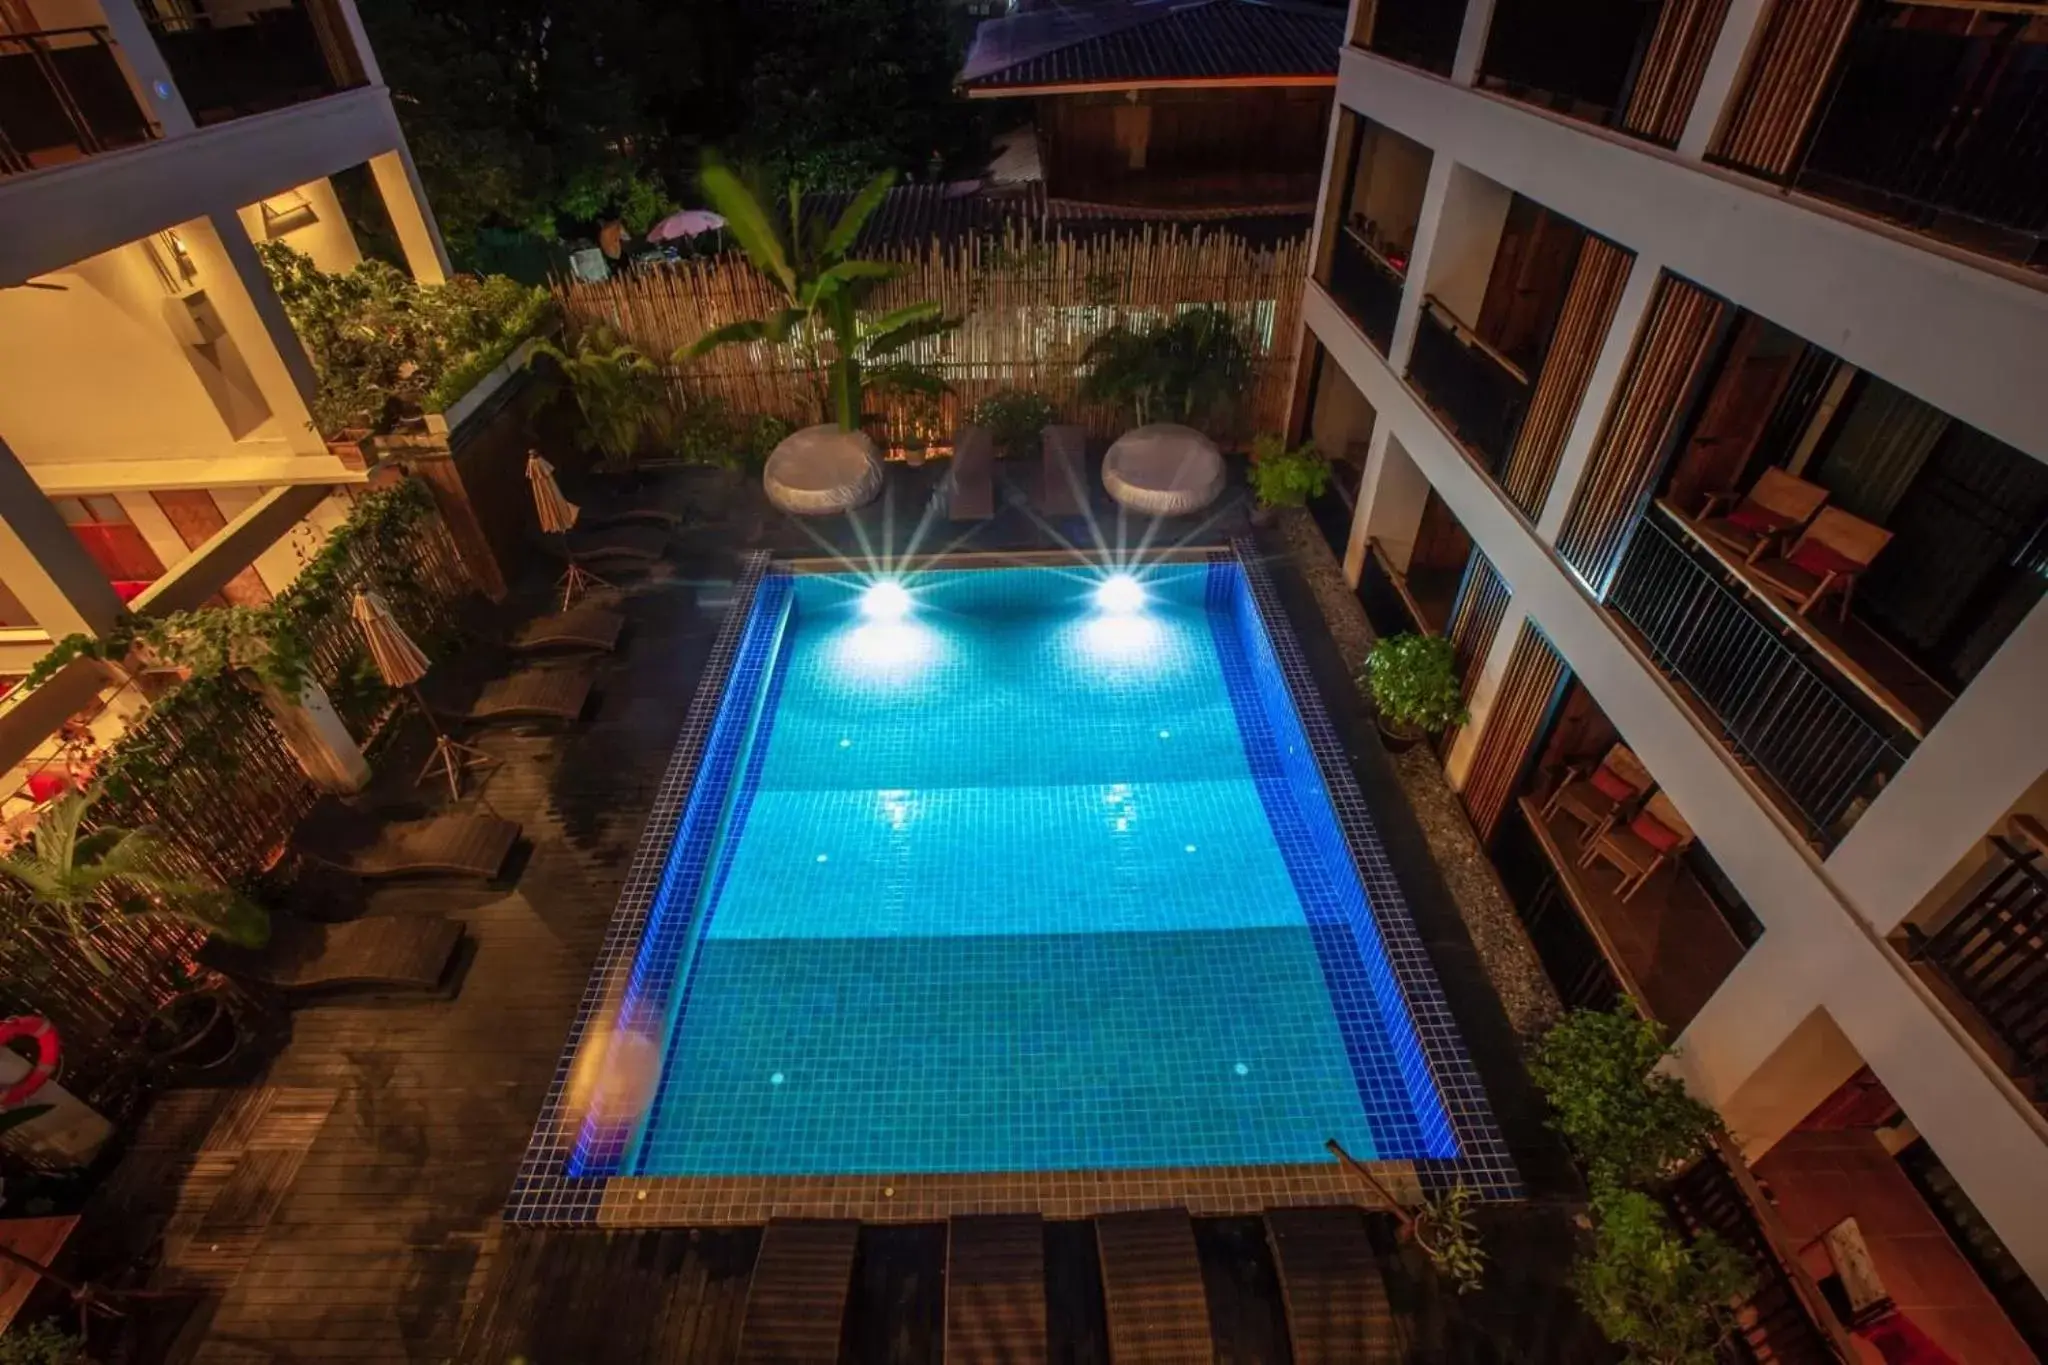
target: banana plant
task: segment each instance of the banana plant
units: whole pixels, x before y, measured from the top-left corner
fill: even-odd
[[[781,290],[786,303],[765,317],[739,320],[711,330],[677,353],[678,361],[693,359],[725,345],[764,341],[799,345],[826,379],[825,407],[843,430],[859,428],[864,390],[879,385],[927,392],[939,383],[934,376],[890,359],[918,340],[955,328],[937,301],[921,301],[871,317],[862,308],[875,286],[902,273],[901,265],[852,257],[854,242],[895,181],[893,169],[878,175],[856,194],[829,229],[803,216],[801,185],[787,187],[787,225],[776,222],[748,183],[715,156],[707,156],[700,177],[702,192],[755,267]],[[831,359],[825,359],[820,342],[830,337]]]
[[[107,976],[114,970],[93,941],[110,917],[183,922],[237,945],[260,946],[269,938],[269,917],[261,907],[231,890],[173,875],[167,846],[150,830],[109,826],[84,832],[81,822],[104,791],[97,785],[59,797],[40,814],[27,849],[17,848],[0,859],[0,878],[14,883],[27,895],[38,922],[33,927],[70,937],[84,957]]]

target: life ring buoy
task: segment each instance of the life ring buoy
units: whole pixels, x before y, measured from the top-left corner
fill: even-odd
[[[0,1047],[23,1038],[36,1043],[37,1059],[25,1075],[0,1092],[0,1109],[19,1105],[31,1097],[53,1078],[61,1053],[59,1033],[55,1026],[41,1016],[23,1015],[0,1020]]]

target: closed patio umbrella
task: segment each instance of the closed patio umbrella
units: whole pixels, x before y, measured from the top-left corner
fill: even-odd
[[[593,585],[609,587],[606,582],[581,567],[576,561],[567,541],[567,533],[576,523],[581,509],[564,497],[555,478],[553,466],[535,450],[530,450],[525,469],[534,501],[538,523],[543,533],[561,536],[563,557],[568,567],[560,583],[563,590],[563,610],[567,609],[574,599]]]
[[[395,619],[381,595],[371,591],[359,591],[353,599],[352,614],[361,631],[376,668],[387,685],[407,690],[436,737],[433,751],[415,781],[421,781],[438,768],[444,773],[453,800],[460,797],[460,775],[467,768],[487,766],[497,761],[482,751],[448,737],[416,686],[429,670],[430,662]]]

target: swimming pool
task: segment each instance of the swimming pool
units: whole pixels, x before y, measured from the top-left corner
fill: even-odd
[[[751,587],[713,707],[685,737],[691,771],[639,923],[617,925],[508,1216],[551,1217],[576,1191],[716,1182],[1322,1166],[1330,1137],[1363,1159],[1472,1166],[1513,1180],[1375,842],[1363,861],[1332,800],[1244,562],[1222,554],[1118,576],[1072,567],[927,569],[898,582],[848,574],[764,572]],[[1429,1026],[1419,1030],[1410,996],[1425,993]]]

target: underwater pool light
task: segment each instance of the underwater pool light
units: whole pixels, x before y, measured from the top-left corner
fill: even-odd
[[[900,582],[893,580],[882,580],[871,585],[862,593],[861,604],[864,615],[873,620],[888,621],[900,620],[908,614],[911,604],[910,595]]]
[[[1140,610],[1145,602],[1145,593],[1139,582],[1129,574],[1119,573],[1108,578],[1097,587],[1095,595],[1097,604],[1103,611],[1115,614],[1129,614]]]

